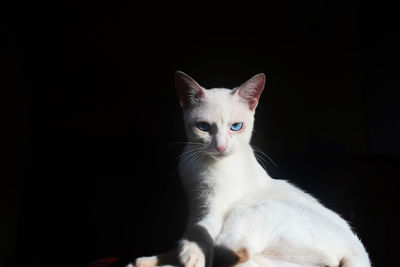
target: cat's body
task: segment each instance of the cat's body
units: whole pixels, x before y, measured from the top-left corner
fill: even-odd
[[[212,247],[224,247],[235,253],[238,258],[234,265],[249,266],[282,267],[286,266],[309,267],[323,266],[336,267],[370,267],[369,258],[362,244],[342,218],[319,203],[316,199],[285,181],[272,179],[259,164],[249,143],[254,123],[254,112],[265,83],[265,75],[257,75],[241,86],[233,90],[225,89],[214,89],[206,90],[185,74],[177,72],[176,83],[184,113],[185,128],[189,141],[184,150],[179,168],[182,181],[190,202],[189,234],[182,240],[176,252],[177,264],[187,267],[200,267],[211,265]],[[137,259],[136,263],[139,267],[158,265],[155,257]],[[196,236],[194,229],[201,226],[209,236],[209,241],[204,241],[204,237]]]
[[[336,214],[322,206],[318,201],[285,181],[270,178],[258,163],[250,146],[236,155],[213,164],[205,163],[208,167],[206,172],[201,172],[202,163],[195,167],[182,167],[181,171],[186,190],[192,200],[191,211],[191,224],[200,224],[208,230],[216,245],[225,246],[235,251],[245,248],[248,252],[250,261],[242,264],[255,263],[250,266],[282,266],[282,262],[296,263],[300,266],[337,266],[356,255],[365,263],[353,266],[368,266],[368,257],[365,253],[362,245],[352,232],[346,222]]]

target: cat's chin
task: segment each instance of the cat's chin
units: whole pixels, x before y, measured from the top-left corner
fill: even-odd
[[[211,157],[218,160],[221,159],[223,159],[228,157],[233,154],[231,153],[233,152],[225,152],[221,153],[215,152],[210,152],[209,155]]]

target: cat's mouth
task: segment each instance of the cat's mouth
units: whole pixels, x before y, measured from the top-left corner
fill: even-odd
[[[215,157],[218,158],[223,158],[229,155],[227,154],[229,153],[215,153]]]
[[[197,145],[191,144],[189,147],[190,149],[182,154],[183,158],[186,158],[192,160],[199,160],[204,159],[208,157],[214,159],[221,159],[226,157],[232,154],[232,150],[231,149],[227,149],[223,151],[219,151],[216,149],[212,147],[205,145],[195,144]]]
[[[207,150],[207,154],[214,158],[215,158],[219,159],[224,158],[232,154],[231,151],[232,150],[226,150],[222,152],[221,152],[214,150]]]

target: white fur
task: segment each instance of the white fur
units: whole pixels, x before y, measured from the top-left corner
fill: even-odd
[[[181,244],[182,249],[179,253],[178,257],[181,263],[185,266],[205,266],[206,261],[205,256],[198,245],[196,243],[185,240],[182,240],[180,246]]]
[[[257,162],[250,144],[254,120],[254,110],[250,110],[238,94],[233,94],[228,88],[204,90],[205,94],[197,105],[184,111],[185,128],[189,142],[184,151],[180,166],[180,174],[191,204],[189,226],[197,223],[205,227],[209,232],[216,244],[226,246],[234,250],[245,248],[249,252],[250,260],[238,266],[297,266],[339,266],[340,262],[346,267],[366,267],[371,266],[368,256],[362,244],[346,222],[337,214],[321,205],[316,199],[285,181],[271,178]],[[201,131],[196,126],[196,121],[206,121],[214,127],[212,132]],[[244,129],[238,133],[229,130],[230,125],[236,122],[244,122]],[[187,260],[189,251],[199,254],[199,250],[183,246],[182,254]],[[227,150],[221,155],[214,148],[222,143],[227,144]],[[204,266],[204,261],[201,257],[196,266]],[[199,258],[198,254],[192,256]],[[189,242],[187,246],[193,246]]]

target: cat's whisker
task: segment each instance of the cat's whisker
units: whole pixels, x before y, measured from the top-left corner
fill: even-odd
[[[200,163],[199,158],[200,160],[203,154],[203,151],[198,151],[194,156],[192,160],[194,163],[199,163],[199,161]]]
[[[187,161],[185,165],[185,169],[191,166],[193,166],[198,165],[195,163],[197,163],[195,159],[197,154],[193,154]]]
[[[181,162],[185,164],[184,166],[185,170],[189,165],[199,163],[206,155],[206,153],[203,148],[198,147],[193,149],[188,149],[188,150],[183,152],[180,156],[181,160]]]
[[[181,150],[185,148],[186,147],[197,147],[201,145],[201,143],[191,142],[176,142],[172,143],[166,144],[166,146],[168,149],[171,148],[175,148]]]
[[[259,155],[258,154],[258,158],[259,158],[264,169],[267,170],[266,165],[267,167],[268,163],[267,160],[263,157]]]
[[[179,159],[187,155],[189,155],[194,152],[191,150],[187,150],[183,151],[180,155],[178,155],[176,159]]]
[[[194,157],[194,153],[192,152],[181,156],[180,159],[181,164],[185,164],[185,166],[190,163],[193,157]]]
[[[182,169],[188,169],[186,168],[190,165],[191,161],[192,157],[193,159],[193,153],[194,155],[193,151],[190,151],[190,154],[189,152],[182,156],[181,163],[182,164],[184,164],[184,168]]]
[[[274,166],[278,168],[278,165],[263,151],[259,148],[253,145],[252,144],[253,151],[254,149],[255,154],[258,153],[262,156],[267,158]]]
[[[278,167],[269,157],[260,151],[258,151],[254,150],[256,156],[257,154],[258,159],[262,161],[263,163],[268,164],[269,162],[273,164],[276,167]]]
[[[190,147],[189,149],[185,150],[179,155],[175,158],[175,161],[184,157],[185,156],[197,151],[204,150],[200,147]]]
[[[256,158],[258,161],[262,166],[266,171],[265,160],[265,159],[257,154],[256,152],[255,154]]]
[[[201,160],[204,160],[207,156],[207,154],[204,150],[202,154]]]

